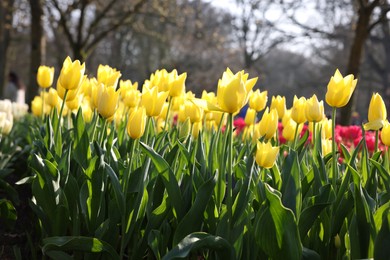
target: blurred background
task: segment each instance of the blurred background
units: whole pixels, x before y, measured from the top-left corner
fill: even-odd
[[[0,93],[2,93],[10,71],[15,72],[26,87],[26,101],[28,105],[38,90],[35,78],[38,66],[42,64],[56,67],[56,77],[66,56],[86,61],[87,75],[95,77],[98,64],[107,64],[121,71],[123,78],[141,83],[157,69],[177,69],[179,73],[188,72],[186,87],[199,96],[203,90],[216,91],[218,80],[227,66],[235,72],[244,69],[252,77],[258,76],[259,80],[255,87],[268,91],[269,99],[274,95],[284,95],[287,99],[287,106],[291,105],[294,95],[309,97],[316,93],[323,100],[328,81],[338,67],[343,75],[353,73],[358,79],[357,91],[349,105],[340,112],[339,121],[344,124],[365,120],[370,99],[373,92],[379,92],[389,106],[390,98],[390,0],[385,0],[92,0],[0,0]]]

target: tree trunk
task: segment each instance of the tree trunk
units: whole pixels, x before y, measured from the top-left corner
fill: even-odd
[[[7,55],[7,51],[9,44],[12,27],[13,8],[14,0],[5,0],[0,3],[0,97],[4,96],[3,95],[3,89],[5,85],[6,81],[6,73]]]
[[[45,48],[45,40],[43,32],[42,19],[43,15],[42,0],[29,0],[30,7],[31,11],[31,29],[30,42],[31,46],[30,61],[29,84],[26,90],[26,103],[30,104],[34,96],[38,94],[38,88],[36,77],[39,66],[44,62],[43,58],[45,57],[44,52],[45,54],[44,46]]]
[[[346,75],[353,74],[357,79],[359,75],[362,56],[364,49],[364,45],[368,35],[369,30],[369,26],[370,18],[374,7],[372,4],[366,7],[361,5],[358,12],[358,19],[356,24],[355,33],[350,51],[349,58],[347,66]],[[351,122],[351,117],[352,113],[355,109],[358,92],[358,87],[357,87],[348,104],[340,110],[340,124],[345,125],[349,125]]]

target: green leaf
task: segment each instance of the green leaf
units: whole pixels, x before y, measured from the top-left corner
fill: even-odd
[[[289,208],[293,211],[298,219],[300,214],[301,209],[302,197],[302,190],[300,176],[300,169],[298,159],[298,154],[294,150],[290,150],[289,154],[285,160],[282,171],[282,192],[283,196],[282,197],[283,205]]]
[[[181,242],[165,255],[162,259],[164,260],[177,259],[188,258],[192,252],[197,252],[200,250],[213,250],[219,257],[219,259],[235,259],[234,250],[232,246],[224,239],[220,237],[201,232],[197,232],[189,235],[184,238]]]
[[[311,198],[313,204],[305,208],[300,216],[298,224],[299,229],[300,237],[303,240],[307,233],[310,229],[315,221],[323,210],[328,206],[331,204],[330,197],[332,189],[331,183],[326,185],[320,189],[320,194]]]
[[[76,251],[88,253],[105,253],[112,259],[119,259],[119,255],[116,252],[107,242],[99,240],[99,239],[91,237],[73,236],[63,236],[59,237],[50,237],[43,240],[43,245],[42,249],[43,255],[51,251]]]
[[[390,254],[390,211],[386,210],[382,217],[382,225],[379,231],[375,241],[374,254],[374,259],[388,259]]]
[[[293,212],[289,209],[283,206],[279,196],[275,192],[269,185],[264,183],[266,199],[264,208],[260,208],[259,213],[258,211],[259,216],[255,227],[256,229],[255,233],[258,244],[265,253],[270,257],[276,259],[301,259],[302,253],[302,245],[301,243],[297,225]]]
[[[165,160],[165,159],[158,154],[150,147],[144,143],[140,142],[141,145],[146,154],[150,157],[159,174],[163,177],[163,181],[169,195],[169,197],[175,210],[179,221],[184,217],[185,213],[185,208],[183,202],[182,195],[177,181],[169,165]]]
[[[201,186],[196,194],[196,198],[194,203],[187,213],[180,222],[177,227],[176,231],[174,235],[173,242],[174,245],[178,244],[184,237],[191,233],[196,231],[200,231],[203,222],[203,218],[204,212],[210,199],[217,180],[217,176],[215,176]]]

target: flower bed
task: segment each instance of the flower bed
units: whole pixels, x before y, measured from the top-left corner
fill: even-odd
[[[328,84],[326,101],[332,108],[332,119],[324,117],[324,104],[314,95],[309,99],[295,97],[292,109],[287,111],[284,97],[274,97],[267,108],[267,92],[251,91],[258,80],[241,71],[236,74],[227,69],[218,83],[217,94],[204,92],[201,98],[197,98],[190,92],[185,91],[186,74],[161,70],[155,72],[142,86],[142,92],[138,91],[138,84],[121,80],[117,89],[120,72],[107,66],[99,66],[96,79],[84,76],[85,64],[66,58],[55,88],[51,88],[54,70],[43,67],[38,75],[38,82],[43,89],[42,94],[34,99],[32,106],[34,118],[28,122],[27,139],[31,148],[28,160],[31,173],[16,184],[31,187],[32,195],[30,206],[37,218],[38,240],[42,254],[55,259],[70,258],[138,259],[147,258],[168,259],[179,258],[234,259],[287,259],[386,258],[390,224],[388,130],[386,109],[374,94],[367,125],[345,127],[335,126],[336,109],[347,103],[356,85],[356,81],[351,74],[344,77],[337,71]],[[245,117],[240,119],[236,115],[246,104],[250,104]],[[9,138],[3,134],[2,141]]]

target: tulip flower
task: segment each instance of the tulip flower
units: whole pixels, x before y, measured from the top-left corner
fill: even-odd
[[[300,124],[298,130],[296,130],[297,126],[297,124],[294,120],[290,119],[289,120],[285,120],[285,124],[284,122],[283,125],[282,136],[288,141],[293,141],[295,138],[295,132],[301,132],[303,127],[303,124]]]
[[[65,95],[66,89],[61,86],[60,80],[57,80],[57,91],[58,97],[60,97],[63,101],[65,97]],[[66,97],[66,101],[75,99],[77,97],[79,88],[75,88],[77,89],[68,90]]]
[[[97,78],[98,82],[104,84],[104,86],[109,87],[113,87],[115,90],[118,83],[119,78],[121,77],[121,73],[115,69],[107,65],[99,65],[97,73]]]
[[[357,79],[354,79],[354,75],[350,74],[345,77],[344,78],[337,68],[335,74],[331,78],[328,84],[325,99],[328,105],[332,107],[344,107],[349,101],[355,89],[357,83]]]
[[[248,109],[245,116],[245,124],[248,125],[254,125],[256,120],[256,110],[251,108],[248,108]]]
[[[36,116],[42,116],[42,110],[44,111],[44,115],[45,114],[49,113],[50,109],[50,107],[49,106],[45,104],[44,108],[42,98],[41,96],[35,96],[31,104],[31,109],[32,113]]]
[[[140,104],[146,108],[146,114],[151,117],[154,116],[159,116],[162,110],[162,108],[166,100],[169,93],[170,92],[158,92],[158,88],[156,87],[151,88],[153,89],[144,88],[143,91]]]
[[[306,114],[306,99],[303,97],[302,97],[298,99],[295,95],[294,97],[293,106],[291,112],[291,117],[297,124],[301,124],[306,122],[307,121]]]
[[[279,152],[279,147],[273,147],[270,142],[265,143],[258,141],[257,144],[257,149],[255,157],[256,162],[260,167],[267,168],[272,168],[276,160],[277,156]]]
[[[387,112],[385,104],[382,98],[378,93],[374,93],[372,96],[369,106],[368,115],[368,123],[364,124],[364,129],[367,130],[379,130],[383,125],[387,117]]]
[[[98,93],[98,104],[97,109],[100,115],[109,120],[113,119],[113,117],[116,111],[118,101],[119,93],[115,91],[115,88],[111,86],[112,87],[104,87],[100,89],[101,93]]]
[[[75,60],[73,63],[69,56],[67,57],[64,62],[59,77],[58,81],[63,88],[67,90],[74,90],[78,89],[81,84],[82,83],[85,70],[85,63],[81,64],[79,60]]]
[[[54,107],[59,108],[60,103],[59,100],[58,94],[55,88],[50,88],[48,92],[47,99],[47,104],[54,108]]]
[[[187,77],[187,73],[183,73],[179,75],[178,75],[176,70],[173,70],[169,75],[168,79],[169,93],[170,96],[173,97],[181,96],[185,91],[185,81]]]
[[[7,135],[11,132],[13,124],[13,116],[11,113],[3,112],[5,111],[0,111],[0,134],[6,135]],[[1,135],[0,136],[1,138]]]
[[[143,135],[145,131],[146,119],[146,111],[144,107],[139,107],[134,109],[132,113],[130,114],[127,125],[127,132],[129,136],[133,139],[138,139],[143,136]]]
[[[267,107],[260,121],[257,125],[259,130],[260,136],[265,136],[266,139],[271,139],[275,134],[278,128],[278,114],[276,110],[277,109],[272,109],[269,113],[269,111],[268,107]]]
[[[316,95],[314,95],[306,101],[306,115],[307,121],[312,122],[320,122],[324,117],[324,108],[323,101],[321,101],[319,102]]]
[[[54,72],[54,67],[40,66],[39,66],[37,74],[37,81],[38,85],[42,88],[48,88],[53,84]]]
[[[332,152],[332,140],[328,139],[323,139],[321,140],[322,148],[322,155],[324,156]]]
[[[187,118],[190,118],[190,122],[193,124],[202,120],[203,116],[203,109],[198,106],[194,103],[190,101],[186,101],[185,104],[185,114]]]
[[[247,102],[249,93],[255,84],[258,78],[254,78],[247,80],[248,75],[243,73],[243,71],[233,74],[229,68],[223,74],[222,79],[220,79],[218,83],[217,96],[218,105],[221,110],[230,114],[233,114],[239,111]]]
[[[383,144],[389,147],[390,145],[390,123],[386,120],[385,119],[381,132],[381,140]]]
[[[202,121],[198,121],[200,122],[195,122],[193,125],[192,129],[192,133],[191,133],[193,138],[196,139],[198,138],[199,134],[202,129]]]
[[[260,92],[260,90],[258,89],[250,95],[249,100],[249,107],[253,109],[258,112],[263,110],[264,109],[265,109],[267,101],[268,101],[268,95],[267,97],[268,92],[266,91]]]
[[[283,118],[284,114],[286,110],[286,100],[284,96],[282,97],[278,95],[277,97],[273,96],[271,102],[270,109],[276,109],[278,114],[278,118],[280,119]]]

